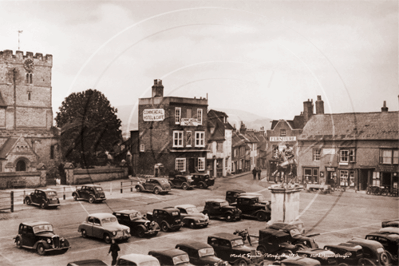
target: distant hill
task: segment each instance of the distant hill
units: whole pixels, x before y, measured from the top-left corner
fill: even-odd
[[[261,126],[265,128],[265,130],[270,129],[272,119],[263,117],[246,111],[234,109],[216,108],[209,108],[208,106],[208,110],[212,109],[225,112],[229,116],[228,119],[229,123],[234,127],[239,128],[242,120],[248,129],[260,130]],[[117,106],[118,111],[117,114],[118,118],[122,121],[122,131],[125,138],[129,138],[131,130],[138,130],[138,108],[134,109],[134,105],[124,105],[122,106]],[[129,124],[129,118],[131,119]]]

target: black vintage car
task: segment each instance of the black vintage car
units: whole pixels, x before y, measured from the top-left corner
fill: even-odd
[[[141,238],[147,236],[153,237],[157,235],[160,230],[160,228],[157,222],[149,220],[142,215],[139,211],[133,210],[124,210],[118,211],[112,214],[117,217],[119,223],[126,226],[130,227],[130,231],[132,235],[135,235]]]
[[[399,261],[398,262],[399,243],[399,239],[398,228],[394,227],[385,227],[378,231],[379,232],[374,232],[367,234],[365,238],[369,240],[373,240],[377,241],[382,244],[389,258],[389,260],[397,265]]]
[[[215,181],[215,179],[208,174],[204,173],[194,173],[193,175],[192,173],[193,185],[202,189],[204,189],[214,185]]]
[[[382,226],[383,228],[386,227],[399,227],[399,219],[396,219],[392,220],[387,220],[382,222]]]
[[[289,257],[284,259],[280,261],[273,261],[266,263],[263,264],[264,266],[269,265],[291,266],[319,266],[321,265],[319,261],[315,259],[311,258],[302,257],[298,257],[294,256],[295,257]]]
[[[207,215],[211,218],[225,219],[227,221],[236,221],[241,219],[241,211],[235,207],[234,206],[230,206],[228,202],[224,200],[216,199],[212,199],[214,200],[208,200],[205,202],[205,206],[203,212],[203,213]]]
[[[187,243],[183,243],[177,244],[175,248],[178,249],[185,251],[188,255],[191,263],[195,265],[210,265],[225,266],[229,265],[228,262],[221,259],[215,256],[215,253],[213,247],[205,243],[199,242],[189,242]]]
[[[233,234],[227,233],[216,233],[208,237],[207,243],[212,246],[215,252],[215,255],[223,260],[228,261],[230,264],[239,266],[256,265],[261,265],[262,261],[264,260],[264,256],[256,252],[257,251],[253,248],[245,245],[243,241],[242,237]]]
[[[159,209],[154,209],[152,213],[151,212],[147,212],[146,217],[148,220],[153,221],[159,224],[162,231],[166,232],[169,231],[178,231],[183,225],[181,218],[180,212],[178,209],[171,207],[165,207],[167,208]]]
[[[36,205],[42,207],[40,208],[56,207],[60,206],[60,202],[58,196],[57,198],[57,193],[55,190],[49,189],[41,190],[43,189],[36,189],[36,190],[30,193],[24,198],[24,202],[28,205]]]
[[[329,250],[327,250],[319,248],[312,249],[306,248],[307,249],[298,250],[296,254],[302,257],[308,257],[319,261],[321,265],[337,265],[337,262],[335,257],[335,253]]]
[[[237,189],[235,190],[230,190],[226,191],[226,202],[227,200],[229,204],[235,203],[237,198],[240,194],[245,193],[245,192],[246,191]]]
[[[97,259],[85,259],[87,260],[82,260],[70,262],[66,265],[69,266],[105,266],[109,265],[107,264],[101,260]]]
[[[299,234],[297,234],[297,230],[287,232],[283,230],[277,230],[269,228],[259,230],[259,240],[257,250],[264,254],[266,253],[276,255],[290,255],[295,254],[298,250],[303,249],[310,248],[314,249],[319,247],[313,238]]]
[[[52,226],[50,223],[43,221],[39,221],[35,222],[27,222],[19,224],[18,235],[14,238],[17,248],[24,248],[36,250],[39,255],[44,255],[46,252],[55,251],[63,253],[67,252],[70,247],[68,240],[55,234]]]
[[[183,190],[192,189],[194,188],[192,176],[190,175],[176,175],[173,177],[169,177],[169,182],[172,188],[182,188]]]
[[[363,256],[363,250],[362,246],[350,243],[340,243],[342,244],[334,245],[328,245],[324,246],[324,249],[327,250],[334,252],[335,254],[336,263],[343,266],[354,265],[358,265],[359,260],[364,257]]]
[[[161,266],[175,266],[179,265],[184,266],[194,266],[194,265],[190,263],[190,260],[188,254],[182,250],[178,249],[168,249],[170,250],[150,251],[149,251],[148,255],[150,255],[158,259],[159,262]]]
[[[266,221],[270,220],[271,216],[271,212],[270,205],[263,204],[259,202],[259,197],[254,195],[249,196],[245,196],[239,195],[241,196],[237,197],[237,202],[230,205],[237,207],[242,213],[242,217],[252,218],[256,218],[260,221]]]
[[[358,264],[359,265],[368,265],[385,266],[390,264],[390,262],[388,254],[386,253],[382,244],[376,241],[358,238],[354,238],[354,239],[347,241],[347,243],[354,244],[362,247],[362,258],[359,259]]]
[[[72,195],[75,201],[76,200],[82,199],[87,201],[90,203],[98,202],[102,202],[106,200],[105,194],[101,186],[92,184],[88,185],[84,185],[80,187],[82,188],[76,188],[76,191],[73,192]]]
[[[209,223],[209,217],[206,215],[200,212],[195,205],[189,204],[181,204],[174,207],[179,210],[181,215],[183,224],[188,227],[193,228],[203,227],[207,227]]]
[[[155,194],[166,194],[171,191],[171,186],[167,178],[157,177],[152,177],[154,178],[142,179],[141,179],[135,187],[136,191],[141,192],[151,192]]]

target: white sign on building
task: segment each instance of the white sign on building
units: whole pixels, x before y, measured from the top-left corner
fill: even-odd
[[[165,109],[144,109],[143,112],[143,120],[146,121],[162,121],[165,119],[164,110]]]
[[[196,118],[181,118],[180,125],[183,126],[198,126],[198,119]]]
[[[276,142],[291,141],[296,141],[296,136],[286,136],[284,137],[270,137],[270,142]]]

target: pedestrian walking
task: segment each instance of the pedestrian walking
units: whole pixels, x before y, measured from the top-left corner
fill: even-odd
[[[108,254],[111,253],[112,257],[112,264],[110,265],[116,265],[118,256],[118,252],[120,251],[120,247],[119,246],[115,241],[113,238],[111,244]]]
[[[261,172],[262,172],[261,168],[258,168],[257,174],[258,178],[259,181],[261,178]]]
[[[255,179],[256,181],[256,178],[257,170],[255,166],[252,171],[254,181]]]

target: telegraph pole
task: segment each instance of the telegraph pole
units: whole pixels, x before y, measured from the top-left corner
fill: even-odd
[[[18,50],[20,50],[20,34],[24,31],[22,30],[18,30]]]

